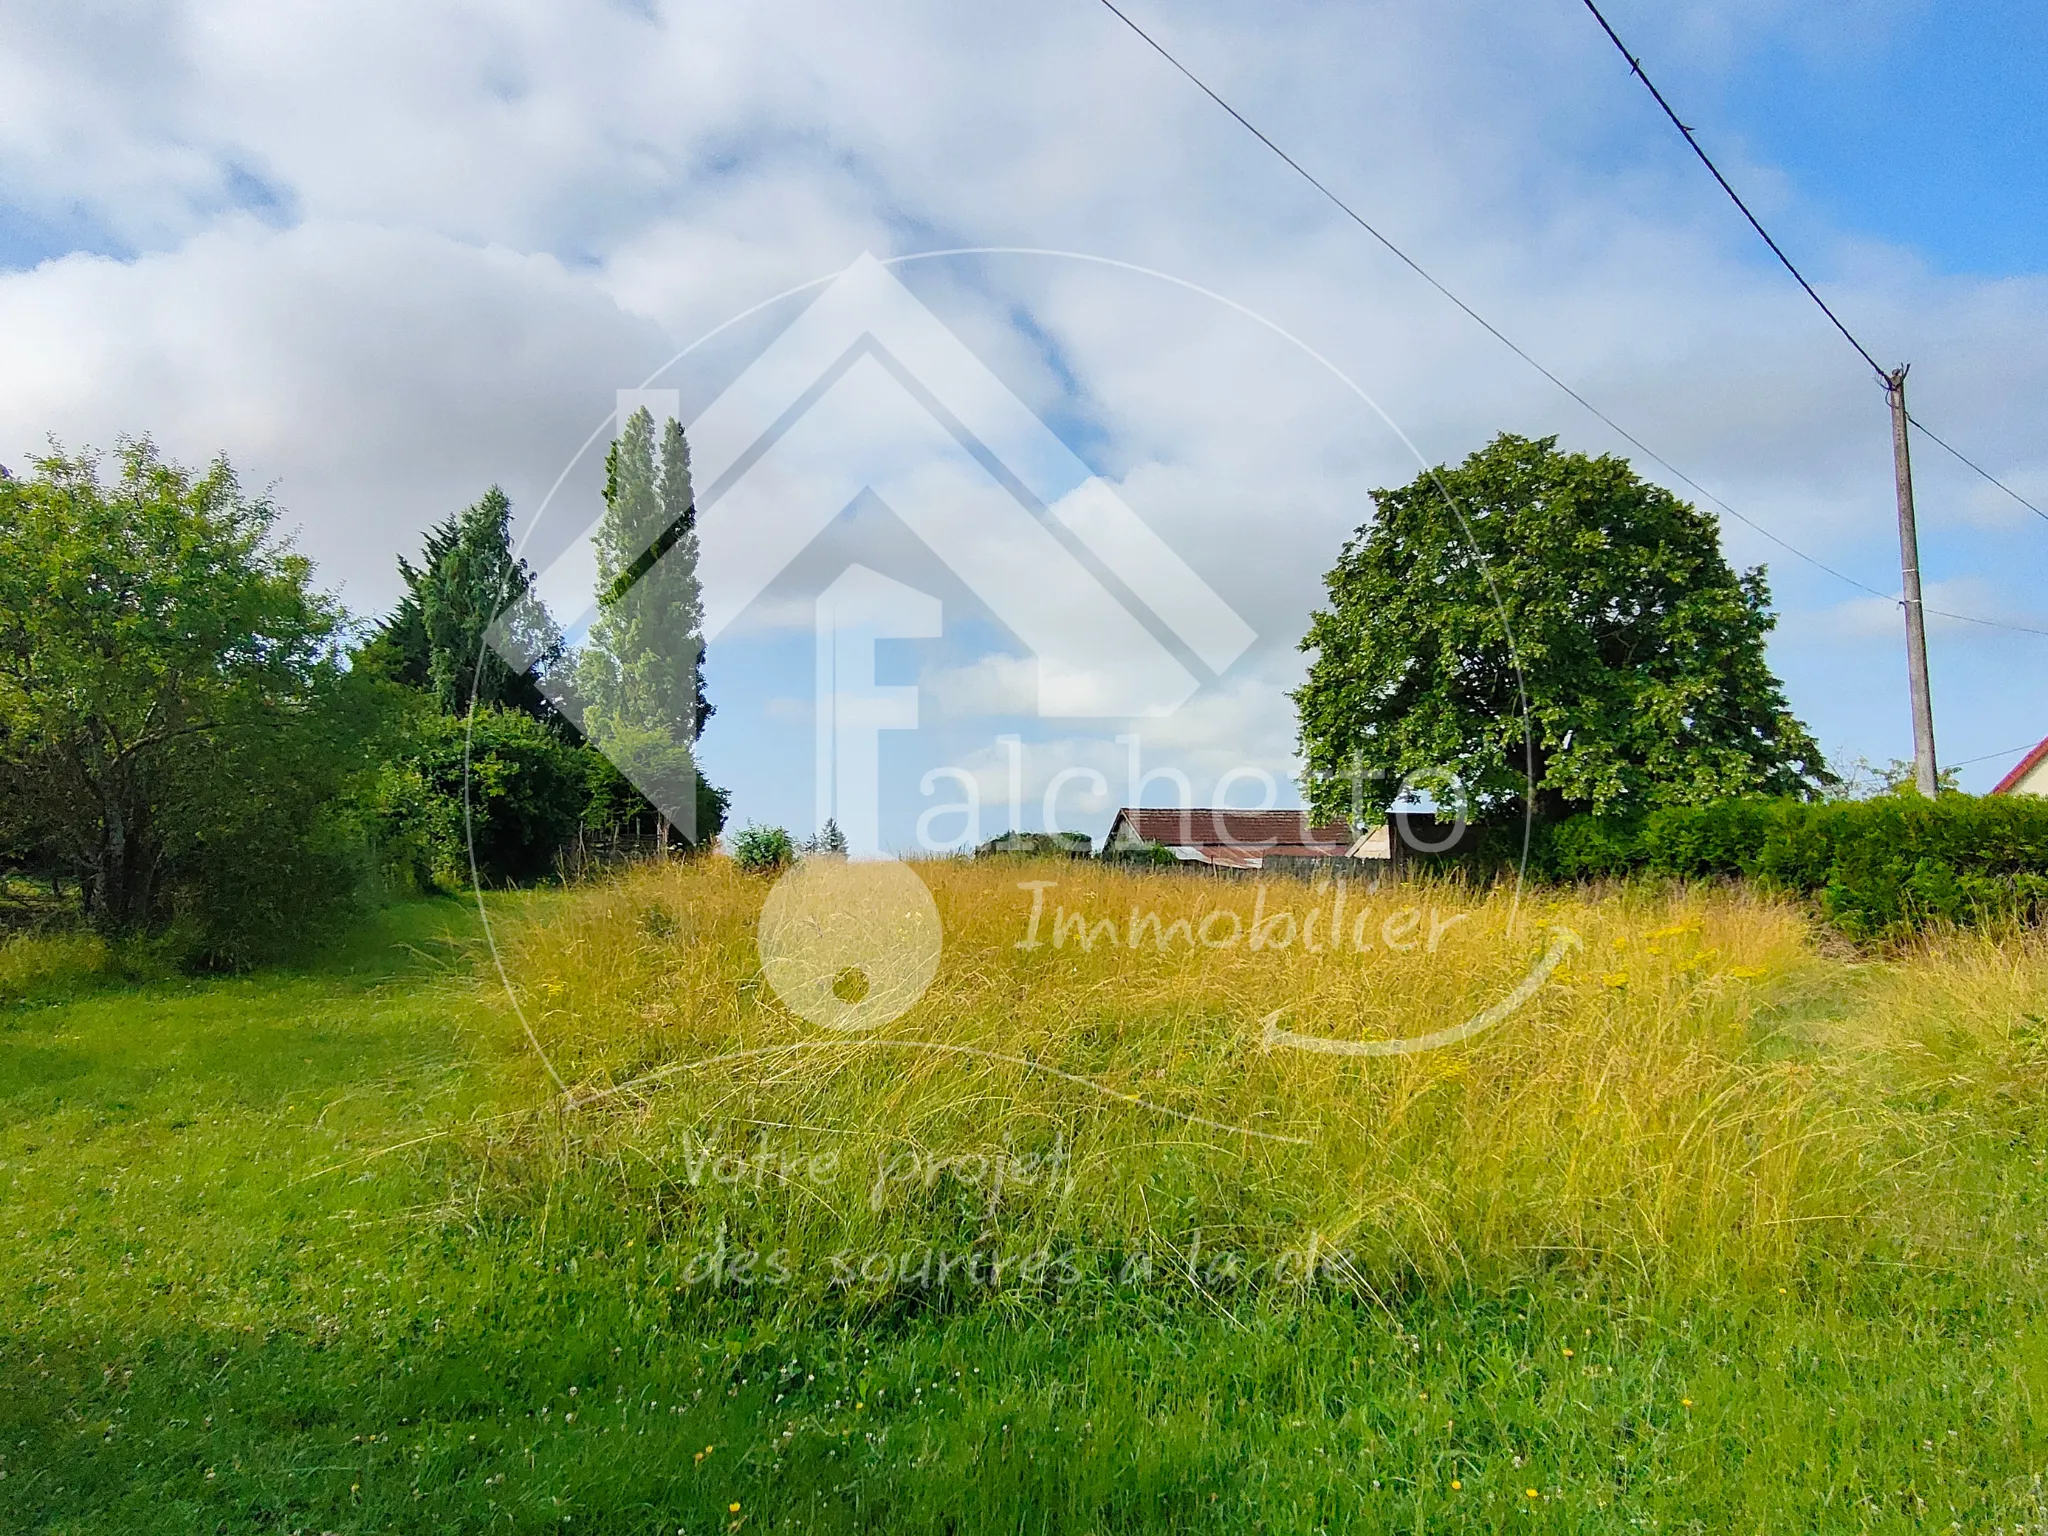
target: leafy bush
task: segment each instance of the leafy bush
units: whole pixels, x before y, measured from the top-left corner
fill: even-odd
[[[693,749],[669,730],[614,722],[605,712],[593,709],[584,717],[593,756],[607,765],[605,770],[593,770],[593,804],[585,823],[595,829],[610,826],[659,822],[661,808],[673,810],[693,805],[694,815],[671,823],[671,837],[690,847],[710,846],[721,832],[729,802],[729,793],[709,783],[698,769]]]
[[[419,888],[461,889],[471,884],[472,872],[488,886],[528,881],[549,875],[564,844],[573,837],[592,798],[593,780],[602,777],[596,753],[568,742],[530,715],[491,707],[467,719],[421,711],[410,722],[379,777],[373,805],[389,870]]]
[[[278,955],[303,940],[356,894],[366,869],[348,792],[370,775],[380,699],[374,684],[341,664],[342,612],[312,585],[311,565],[276,534],[278,508],[245,495],[225,460],[195,474],[162,458],[147,440],[122,442],[109,475],[95,454],[47,454],[24,480],[0,479],[0,863],[75,881],[89,923],[107,939],[144,941],[186,965],[235,966]]]
[[[1114,864],[1159,867],[1178,867],[1182,861],[1167,847],[1150,843],[1138,843],[1129,846],[1117,847],[1105,846],[1096,857],[1101,861]]]
[[[770,827],[749,823],[732,841],[732,858],[738,867],[751,873],[773,873],[792,863],[797,855],[795,845],[789,833],[781,827]]]
[[[1093,851],[1092,839],[1083,832],[1010,832],[984,842],[974,849],[975,856],[1018,855],[1037,857],[1062,857],[1089,858]]]
[[[1739,876],[1814,899],[1831,925],[1857,941],[1896,939],[1936,923],[1970,927],[2006,915],[2030,920],[2048,907],[2048,799],[2026,796],[1980,797],[1947,794],[1933,801],[1905,792],[1854,803],[1738,798],[1695,807],[1666,807],[1635,818],[1583,816],[1539,827],[1531,848],[1531,873],[1559,881],[1640,872],[1689,877]],[[1496,836],[1489,857],[1500,860],[1506,839]]]

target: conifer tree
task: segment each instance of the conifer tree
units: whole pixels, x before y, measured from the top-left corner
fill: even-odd
[[[460,715],[472,706],[512,708],[558,724],[531,674],[514,670],[485,640],[492,621],[532,590],[533,574],[526,562],[513,556],[510,535],[511,504],[501,489],[493,485],[478,502],[428,531],[418,566],[401,557],[398,564],[407,589],[364,655],[393,679],[432,694],[442,711]],[[542,672],[562,658],[565,649],[559,629],[538,602],[528,602],[507,615],[520,628],[516,641]]]

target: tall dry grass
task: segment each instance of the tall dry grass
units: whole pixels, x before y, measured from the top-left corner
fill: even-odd
[[[2015,984],[1997,944],[1941,961],[1878,1007],[1870,976],[1816,951],[1797,909],[1731,888],[1522,895],[1424,883],[1346,896],[1343,944],[1305,951],[1301,925],[1313,907],[1326,940],[1336,892],[1063,862],[919,864],[946,931],[938,976],[915,1008],[869,1036],[834,1035],[789,1014],[762,979],[754,929],[769,883],[710,859],[636,871],[573,896],[500,937],[503,959],[528,1025],[579,1103],[521,1166],[537,1184],[598,1169],[608,1215],[652,1239],[782,1257],[789,1284],[844,1282],[847,1256],[977,1244],[1115,1255],[1242,1254],[1250,1272],[1276,1255],[1314,1253],[1368,1282],[1494,1280],[1553,1265],[1617,1265],[1680,1281],[1771,1271],[1853,1252],[1897,1222],[1927,1128],[1871,1081],[1917,1050],[1903,1018],[1933,1019],[1958,985],[2001,1000]],[[1582,944],[1519,1011],[1467,1042],[1419,1054],[1360,1057],[1263,1048],[1262,1020],[1279,1009],[1285,1029],[1339,1039],[1406,1038],[1463,1021],[1514,990],[1562,928]],[[1220,938],[1231,925],[1209,914],[1295,915],[1288,945],[1129,944],[1135,912]],[[1082,914],[1093,941],[1050,940],[1059,913]],[[1024,948],[1034,881],[1048,881],[1036,948]],[[2038,992],[2042,957],[2032,950],[2021,968]],[[546,1085],[537,1061],[520,1058],[536,1092]]]

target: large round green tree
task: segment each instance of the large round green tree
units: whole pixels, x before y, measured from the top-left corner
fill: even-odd
[[[342,612],[312,585],[310,564],[276,534],[277,508],[244,495],[225,460],[195,474],[165,460],[147,439],[122,443],[109,476],[93,454],[49,453],[22,480],[0,479],[0,874],[17,869],[72,881],[92,922],[117,937],[173,931],[187,959],[234,964],[282,949],[310,933],[353,889],[359,840],[346,811],[350,791],[366,777],[382,704],[374,686],[342,663]]]
[[[1319,815],[1381,811],[1409,775],[1456,778],[1481,811],[1523,805],[1532,790],[1542,815],[1700,802],[1738,793],[1809,794],[1832,780],[1810,731],[1792,715],[1765,658],[1765,638],[1775,623],[1762,567],[1738,575],[1722,556],[1716,522],[1614,458],[1557,452],[1554,440],[1502,435],[1456,468],[1438,467],[1399,489],[1375,492],[1377,518],[1356,533],[1327,579],[1329,606],[1315,614],[1302,647],[1315,657],[1296,699],[1311,800]]]

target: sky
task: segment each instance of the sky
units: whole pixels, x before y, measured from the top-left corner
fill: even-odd
[[[1370,494],[1512,430],[1588,451],[1634,451],[1346,221],[1093,0],[1022,6],[759,4],[13,3],[0,12],[0,463],[144,432],[187,463],[225,453],[358,614],[382,611],[423,528],[502,483],[543,566],[595,515],[605,426],[619,388],[670,388],[694,421],[844,268],[871,252],[1256,634],[1168,716],[1143,721],[1035,716],[1026,649],[887,504],[859,499],[711,647],[707,769],[735,792],[734,817],[809,827],[814,815],[814,601],[856,562],[940,599],[944,633],[879,643],[877,680],[918,690],[919,728],[883,731],[884,837],[904,846],[954,764],[979,785],[990,835],[1008,819],[1009,735],[1020,737],[1026,824],[1063,771],[1059,816],[1097,834],[1130,790],[1130,760],[1185,772],[1197,794],[1291,803],[1297,643],[1343,541],[1372,515]],[[1134,4],[1132,15],[1434,275],[1665,459],[1751,521],[1723,520],[1731,561],[1767,565],[1780,617],[1770,654],[1795,709],[1839,761],[1910,756],[1888,420],[1869,371],[1757,243],[1575,0]],[[1915,415],[2039,505],[2048,501],[2048,131],[2048,14],[2014,0],[1946,8],[1921,0],[1612,0],[1607,13],[1769,225],[1874,354],[1910,364]],[[2047,631],[2048,525],[1923,443],[1915,457],[1930,606]],[[1929,631],[1940,756],[1981,790],[2048,729],[2048,636],[1934,616]],[[991,246],[1068,254],[929,256]]]

